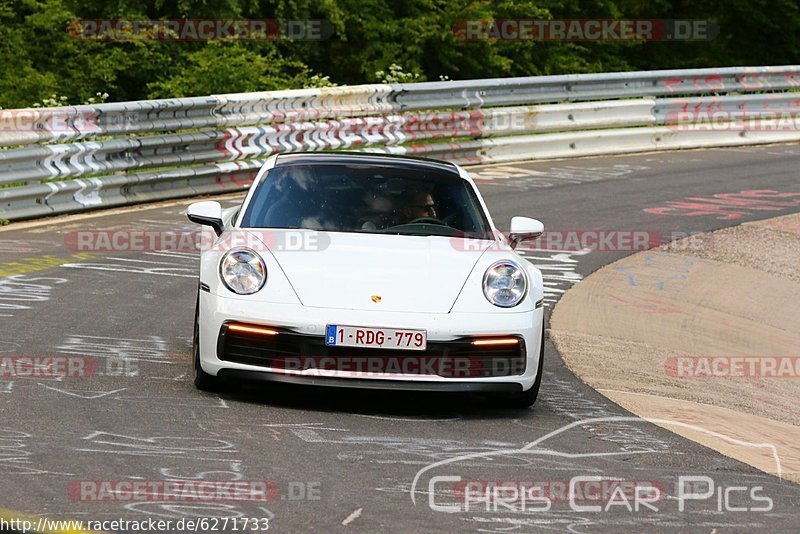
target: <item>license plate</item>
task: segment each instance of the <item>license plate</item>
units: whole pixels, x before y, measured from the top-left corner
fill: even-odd
[[[425,330],[413,330],[332,325],[327,325],[326,329],[325,344],[329,346],[361,347],[402,350],[415,350],[422,351],[427,349],[427,336]]]

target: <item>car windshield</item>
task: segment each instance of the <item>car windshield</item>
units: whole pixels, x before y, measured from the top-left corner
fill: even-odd
[[[432,235],[471,238],[490,239],[491,231],[485,214],[471,185],[459,175],[435,169],[369,164],[331,164],[307,165],[295,164],[275,167],[268,172],[254,193],[243,218],[242,227],[304,229],[343,232],[413,235]]]

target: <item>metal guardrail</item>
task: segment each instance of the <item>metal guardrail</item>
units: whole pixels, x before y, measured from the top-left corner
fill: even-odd
[[[281,152],[346,149],[399,154],[425,155],[466,164],[715,146],[723,146],[800,140],[800,128],[784,124],[762,129],[736,123],[737,118],[798,117],[800,106],[800,66],[778,66],[553,76],[387,85],[369,85],[226,95],[25,110],[0,110],[0,162],[0,203],[0,217],[11,220],[201,194],[226,192],[245,189],[266,157]],[[698,117],[714,117],[704,125]]]

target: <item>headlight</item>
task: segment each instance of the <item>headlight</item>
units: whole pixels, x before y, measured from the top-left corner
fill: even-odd
[[[527,287],[527,282],[525,274],[522,268],[512,261],[504,260],[495,263],[487,269],[483,279],[483,292],[488,301],[499,307],[508,308],[513,307],[520,303],[526,295]]]
[[[226,253],[222,258],[220,264],[220,277],[227,288],[233,292],[242,295],[249,295],[257,292],[264,286],[267,276],[266,267],[262,258],[255,252],[247,248],[235,248]]]

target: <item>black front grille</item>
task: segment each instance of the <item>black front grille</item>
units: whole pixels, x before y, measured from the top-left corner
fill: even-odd
[[[219,360],[271,368],[291,370],[318,369],[353,371],[363,373],[430,375],[457,379],[502,376],[515,376],[524,374],[526,362],[524,340],[518,336],[519,343],[512,345],[478,346],[472,345],[472,340],[486,338],[464,338],[447,342],[429,342],[425,351],[340,347],[329,347],[324,344],[324,337],[301,334],[276,328],[278,335],[266,335],[230,330],[227,324],[221,328],[217,351]]]

